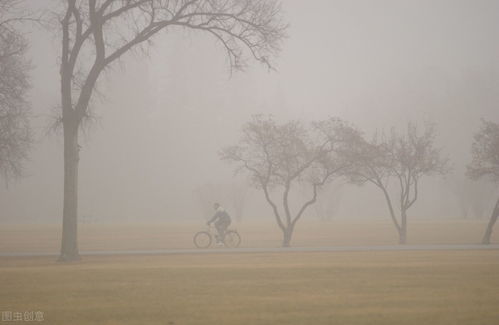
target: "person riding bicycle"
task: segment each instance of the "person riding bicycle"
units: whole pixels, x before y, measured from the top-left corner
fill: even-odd
[[[208,227],[213,221],[216,229],[217,229],[218,235],[216,238],[217,244],[222,244],[224,241],[225,233],[227,229],[231,223],[231,217],[219,203],[214,203],[215,214],[214,215],[207,223]]]

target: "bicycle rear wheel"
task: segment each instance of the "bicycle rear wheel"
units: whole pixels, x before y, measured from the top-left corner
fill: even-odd
[[[231,248],[235,248],[239,246],[241,242],[241,240],[240,236],[236,231],[230,230],[225,233],[225,237],[224,242],[225,246]]]
[[[210,233],[205,231],[202,231],[195,234],[193,240],[194,243],[197,248],[207,248],[211,245],[212,241],[212,237]]]

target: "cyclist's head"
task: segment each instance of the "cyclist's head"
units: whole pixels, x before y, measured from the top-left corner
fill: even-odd
[[[214,203],[214,209],[218,209],[220,206],[220,204],[218,203]]]

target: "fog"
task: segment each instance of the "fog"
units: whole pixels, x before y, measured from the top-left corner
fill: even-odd
[[[453,171],[444,179],[422,179],[421,196],[409,214],[422,218],[459,217],[459,205],[450,185],[463,179],[473,135],[480,125],[480,118],[499,121],[499,1],[374,1],[285,0],[283,4],[286,20],[291,24],[274,72],[251,62],[245,72],[231,72],[222,47],[206,35],[179,29],[157,36],[149,52],[124,56],[120,63],[107,71],[99,83],[100,95],[91,108],[97,119],[85,128],[85,136],[80,140],[81,150],[79,192],[79,216],[101,222],[204,220],[205,214],[195,190],[211,184],[215,188],[225,188],[246,182],[244,175],[234,176],[233,168],[219,159],[218,152],[223,147],[237,142],[242,125],[254,114],[271,114],[279,121],[294,119],[310,121],[336,116],[351,122],[367,134],[396,127],[404,129],[408,121],[437,123],[439,132],[438,143],[451,160]],[[33,65],[31,98],[36,141],[26,166],[26,176],[0,189],[1,223],[60,223],[62,215],[63,156],[61,132],[47,135],[48,126],[60,102],[58,65],[60,47],[57,35],[48,29],[29,30],[30,56]],[[387,218],[386,206],[378,191],[367,186],[346,185],[335,218]],[[272,218],[272,213],[259,191],[249,190],[242,220]],[[210,194],[229,207],[225,192]],[[311,208],[306,218],[318,218]]]

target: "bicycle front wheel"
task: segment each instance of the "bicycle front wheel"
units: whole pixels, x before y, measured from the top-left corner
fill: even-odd
[[[240,236],[236,231],[230,230],[226,232],[225,237],[224,243],[226,247],[233,248],[235,248],[239,246],[241,242],[241,240]]]
[[[212,241],[212,237],[209,233],[205,231],[201,231],[201,232],[196,233],[193,239],[193,241],[196,247],[199,248],[207,248],[211,245]]]

